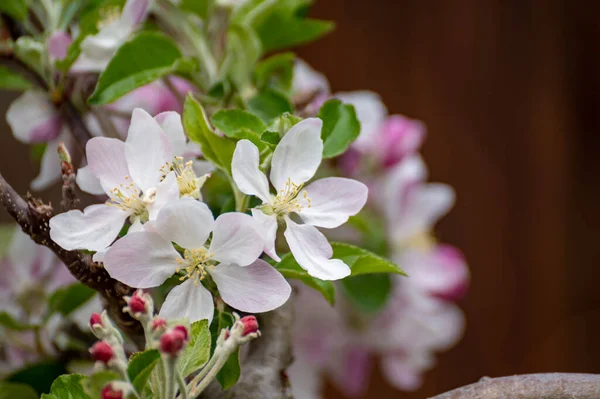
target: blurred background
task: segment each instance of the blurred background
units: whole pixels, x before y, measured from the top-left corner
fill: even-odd
[[[460,304],[466,313],[468,329],[462,341],[453,350],[438,355],[438,366],[427,374],[424,387],[413,393],[397,393],[376,375],[366,398],[421,398],[477,381],[480,377],[551,371],[600,373],[600,290],[600,184],[596,181],[600,167],[600,17],[600,2],[571,2],[564,0],[458,1],[384,0],[323,0],[316,3],[311,16],[337,21],[337,29],[330,36],[299,51],[300,56],[329,77],[333,91],[367,89],[380,93],[390,112],[424,120],[429,129],[423,155],[430,168],[431,180],[452,184],[459,195],[456,207],[439,225],[437,231],[442,241],[461,247],[470,263],[472,278],[471,291]],[[22,193],[37,172],[37,166],[28,163],[29,148],[17,142],[2,119],[0,144],[3,175]],[[3,92],[0,98],[2,114],[15,96]],[[58,190],[40,194],[58,203]],[[333,399],[342,397],[330,386],[326,398]],[[10,221],[6,213],[1,213],[0,221]]]

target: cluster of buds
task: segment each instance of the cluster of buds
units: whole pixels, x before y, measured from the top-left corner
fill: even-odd
[[[152,318],[154,310],[153,301],[150,294],[146,293],[141,290],[136,290],[132,296],[125,296],[126,305],[123,309],[123,311],[130,314],[134,318],[141,321],[143,324]]]
[[[174,327],[169,329],[163,333],[160,337],[159,344],[159,348],[160,352],[168,356],[175,356],[179,355],[184,348],[188,341],[188,331],[186,327],[182,325],[177,325]]]

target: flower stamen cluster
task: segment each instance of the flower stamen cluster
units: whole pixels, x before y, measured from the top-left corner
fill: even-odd
[[[285,183],[284,188],[280,190],[273,200],[271,205],[272,213],[280,216],[284,216],[292,212],[300,212],[304,207],[309,208],[311,207],[311,201],[306,190],[302,191],[304,184],[295,184],[289,177]],[[302,192],[302,197],[298,198],[301,192]]]
[[[208,274],[207,268],[214,268],[215,266],[212,260],[213,254],[208,252],[206,248],[197,248],[195,249],[184,249],[184,259],[178,258],[176,259],[177,263],[182,266],[176,269],[176,273],[180,273],[184,269],[186,274],[182,276],[178,280],[183,281],[189,279],[193,280],[196,287]]]

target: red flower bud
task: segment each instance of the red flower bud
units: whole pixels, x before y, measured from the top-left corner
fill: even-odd
[[[103,326],[103,325],[100,313],[92,313],[91,317],[90,318],[90,326],[93,327],[96,325]]]
[[[188,331],[186,327],[182,325],[178,325],[173,328],[173,329],[177,331],[181,332],[184,337],[185,341],[186,340],[188,339]]]
[[[146,311],[146,301],[142,298],[142,294],[141,291],[136,291],[132,297],[130,299],[128,305],[132,313],[145,313]]]
[[[166,328],[167,324],[165,319],[157,317],[155,317],[152,321],[152,331],[156,331],[157,329],[161,329]]]
[[[105,341],[99,341],[91,347],[90,352],[95,361],[99,361],[107,365],[112,359],[114,355],[114,351],[109,343]]]
[[[249,334],[254,333],[258,331],[258,323],[256,317],[252,315],[251,315],[243,317],[239,320],[243,324],[244,328],[242,335],[243,336],[245,336]]]
[[[187,339],[187,330],[185,333],[180,330],[182,329],[176,329],[174,328],[164,333],[160,338],[159,348],[161,352],[168,354],[173,356],[178,354],[184,346]]]
[[[123,399],[123,392],[120,390],[114,390],[112,384],[108,384],[102,389],[101,394],[101,399]]]

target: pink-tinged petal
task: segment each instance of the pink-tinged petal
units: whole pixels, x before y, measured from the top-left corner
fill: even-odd
[[[125,144],[121,141],[117,139],[100,137],[96,137],[89,140],[86,145],[86,151],[89,168],[99,181],[106,194],[111,195],[111,190],[117,188],[121,185],[126,186],[131,183],[131,179],[128,179],[129,171],[125,158]]]
[[[273,154],[270,176],[271,182],[278,191],[285,189],[288,180],[297,185],[303,184],[314,176],[322,160],[323,143],[321,137],[322,121],[317,118],[308,118],[294,125],[284,136],[278,144]]]
[[[342,353],[335,356],[334,363],[330,369],[330,373],[335,384],[347,397],[355,397],[363,395],[366,391],[368,387],[373,364],[373,360],[371,355],[365,348],[357,347],[346,347],[341,349]]]
[[[149,288],[158,286],[175,273],[180,264],[176,261],[181,258],[171,243],[158,234],[149,232],[135,232],[128,234],[114,243],[108,250],[104,257],[104,267],[113,278],[135,288]]]
[[[125,146],[125,155],[130,173],[132,179],[144,192],[149,189],[155,187],[160,181],[163,174],[161,170],[166,164],[172,161],[173,154],[167,137],[157,122],[145,111],[139,108],[133,110],[131,121]]]
[[[183,198],[176,201],[169,203],[160,211],[156,220],[156,226],[157,230],[165,239],[175,242],[184,248],[189,249],[201,248],[205,244],[214,225],[214,221],[212,213],[206,204],[190,198]]]
[[[345,263],[338,259],[330,259],[333,253],[331,246],[324,235],[317,230],[314,226],[297,224],[290,219],[286,217],[286,223],[287,227],[284,235],[292,253],[298,264],[308,272],[312,276],[324,280],[336,280],[341,279],[350,275],[350,268]]]
[[[55,140],[48,143],[41,160],[40,167],[40,171],[37,177],[33,179],[30,185],[32,190],[39,191],[43,190],[60,181],[62,175],[59,157],[58,156],[57,150],[60,140]]]
[[[261,234],[264,242],[264,247],[263,251],[270,257],[277,262],[281,261],[280,257],[277,255],[275,245],[276,237],[278,226],[276,215],[267,215],[260,210],[253,208],[251,211],[252,215],[257,222],[258,226],[258,230]]]
[[[261,199],[265,203],[270,201],[269,185],[266,176],[259,168],[260,157],[258,149],[251,141],[245,139],[238,141],[235,149],[232,162],[232,175],[234,180],[240,191],[248,195],[253,195]]]
[[[145,20],[150,8],[150,0],[128,0],[125,5],[122,12],[121,16],[121,20],[126,24],[133,26],[138,24]]]
[[[212,254],[212,258],[222,263],[243,266],[249,265],[257,259],[263,251],[264,243],[255,220],[252,216],[236,212],[233,212],[220,215],[216,220],[213,229],[212,239],[209,250]]]
[[[200,320],[207,319],[209,324],[212,320],[214,309],[213,298],[209,291],[201,284],[195,285],[193,280],[188,280],[173,288],[169,293],[159,312],[159,317],[167,319],[186,319],[191,323]]]
[[[155,194],[154,202],[147,206],[150,220],[155,220],[163,207],[169,203],[179,199],[180,193],[179,186],[174,172],[169,172],[161,182],[157,184]]]
[[[349,217],[357,214],[366,203],[368,195],[368,190],[367,186],[356,180],[344,178],[332,177],[318,180],[307,186],[305,190],[310,203],[302,200],[303,206],[299,214],[304,222],[311,225],[328,228],[334,228],[346,223]]]
[[[415,391],[422,385],[423,379],[422,375],[425,370],[413,366],[407,356],[403,355],[387,355],[382,358],[380,363],[382,372],[390,383],[396,388],[403,391]]]
[[[306,359],[298,351],[294,350],[294,356],[293,363],[287,368],[286,372],[289,378],[293,397],[296,399],[321,399],[323,380],[322,375],[323,371],[317,367],[316,367]]]
[[[400,115],[393,115],[386,120],[383,125],[379,137],[378,151],[380,152],[384,168],[388,168],[395,165],[407,156],[409,156],[417,152],[423,143],[426,133],[425,125],[421,121],[412,120]]]
[[[21,142],[30,144],[47,142],[56,139],[62,131],[62,121],[58,112],[45,93],[37,90],[28,90],[11,103],[6,114],[6,119],[12,130],[14,136]]]
[[[222,264],[208,270],[215,283],[224,302],[236,309],[244,312],[257,313],[271,311],[281,306],[288,300],[291,293],[291,287],[282,275],[270,265],[260,259],[245,267],[241,267],[234,265]]]
[[[312,97],[317,93],[323,93],[328,94],[330,91],[329,85],[326,76],[314,70],[311,66],[301,59],[297,59],[295,60],[292,86],[292,90],[295,104],[296,103],[304,102]]]
[[[101,184],[99,179],[94,175],[89,166],[85,166],[77,170],[77,175],[76,180],[77,184],[82,191],[95,195],[101,195],[106,194]]]
[[[83,211],[73,210],[57,215],[50,219],[50,235],[51,239],[63,248],[68,250],[85,249],[95,251],[101,251],[106,249],[116,238],[129,214],[117,207],[104,204],[90,205]]]
[[[72,43],[72,39],[70,35],[63,31],[54,31],[47,41],[48,53],[51,59],[56,60],[60,60],[64,59],[67,55],[69,47]]]
[[[155,116],[154,118],[168,138],[174,156],[183,156],[186,149],[186,136],[183,127],[180,114],[173,111],[169,111],[167,112],[163,112]]]
[[[383,123],[387,114],[387,110],[379,95],[373,92],[367,91],[357,91],[353,92],[335,93],[335,97],[346,103],[353,105],[355,109],[357,117],[361,125],[361,129],[360,134],[353,144],[354,147],[362,151],[367,151],[372,149],[376,144],[376,135]]]

